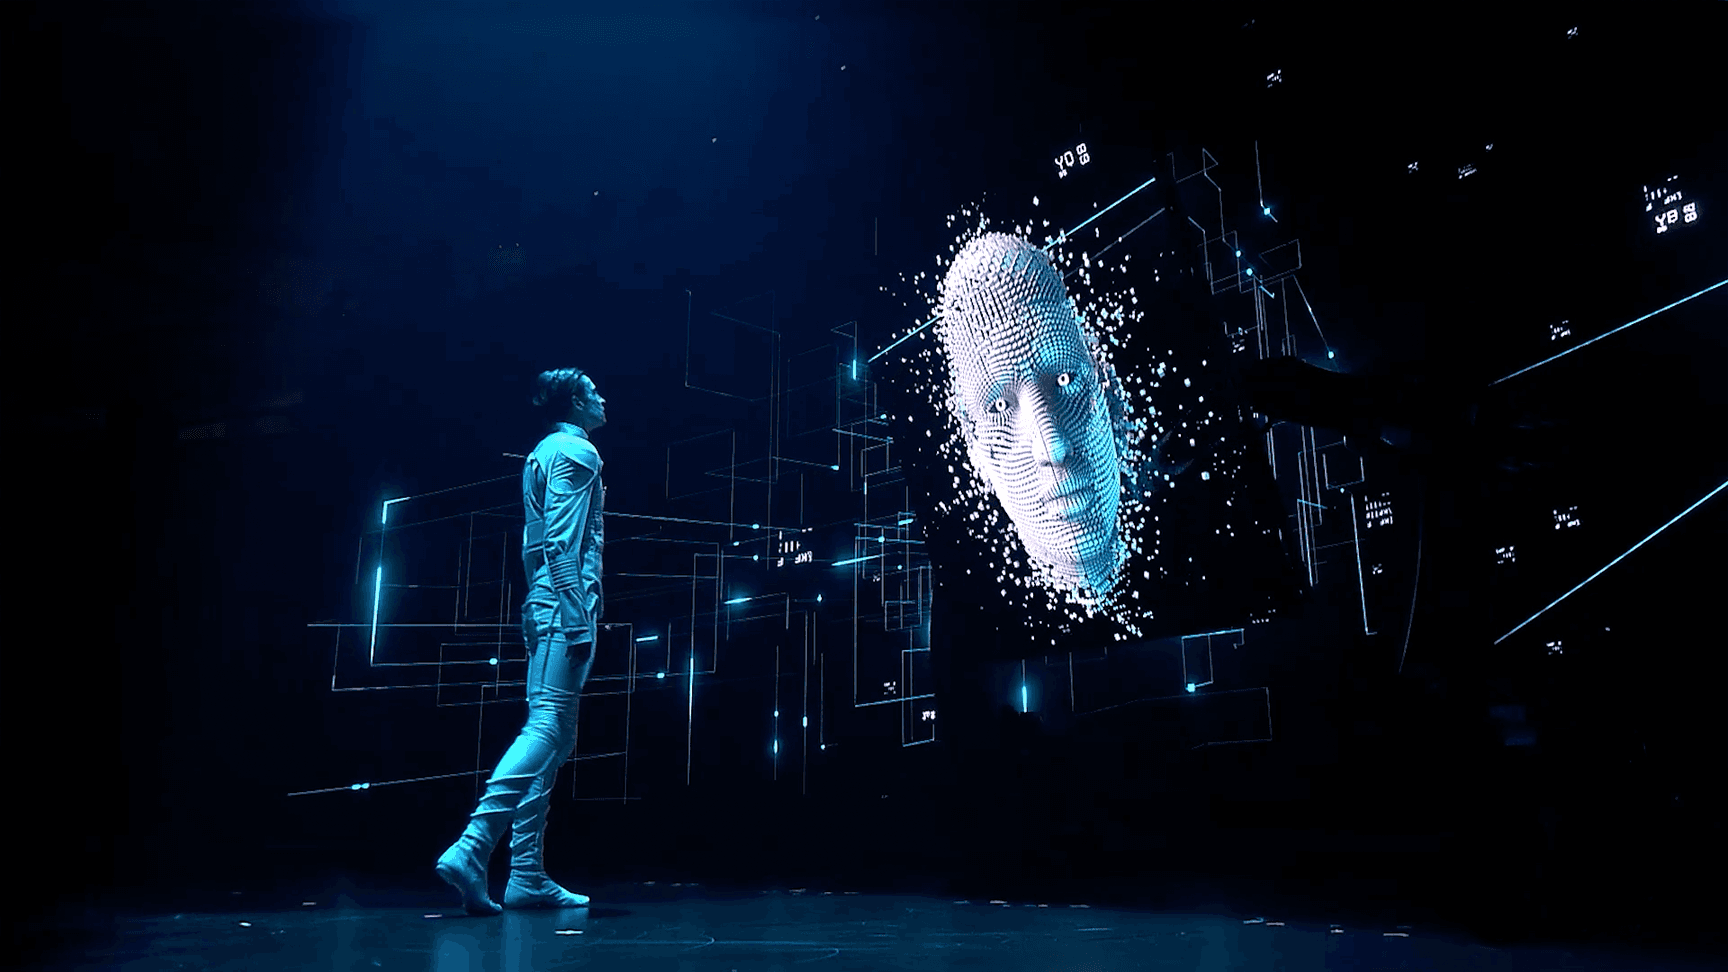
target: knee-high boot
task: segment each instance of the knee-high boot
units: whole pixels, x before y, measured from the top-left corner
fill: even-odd
[[[511,857],[511,874],[505,890],[504,906],[508,908],[569,908],[586,906],[590,899],[586,896],[568,891],[551,880],[544,870],[544,838],[551,794],[559,766],[555,766],[547,775],[544,784],[521,804],[512,823]]]
[[[507,775],[493,777],[462,835],[439,858],[436,867],[437,874],[461,893],[465,910],[471,915],[497,915],[502,909],[489,897],[487,875],[488,861],[534,780],[535,775]]]

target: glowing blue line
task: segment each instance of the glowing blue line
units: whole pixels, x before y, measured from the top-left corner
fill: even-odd
[[[747,526],[746,524],[721,521],[712,521],[619,512],[605,511],[603,516],[669,522],[675,522],[706,525],[737,527],[741,528]]]
[[[737,604],[746,602],[749,598],[736,598],[725,601],[724,603],[728,605]]]
[[[1210,637],[1229,634],[1241,634],[1244,629],[1226,629],[1213,632],[1187,635],[1183,636],[1184,640],[1189,638]]]
[[[1317,332],[1320,336],[1323,344],[1330,347],[1330,343],[1325,339],[1323,331],[1319,324],[1317,316],[1314,312],[1311,305],[1308,300],[1298,278],[1291,276],[1288,279],[1295,284],[1311,319],[1315,324]]]
[[[1494,642],[1497,645],[1578,590],[1619,562],[1667,528],[1728,487],[1728,481],[1726,481],[1635,545],[1606,565],[1581,583]]]
[[[839,566],[848,565],[883,556],[881,553],[873,555],[836,562],[830,566]]]
[[[371,652],[375,654],[377,619],[381,589],[382,566],[381,562],[377,569],[375,580],[374,603],[374,608],[371,627]]]
[[[929,326],[937,320],[941,319],[939,315],[919,326],[901,338],[897,340],[869,359],[869,361],[873,362],[897,346],[910,338]]]
[[[1156,176],[1148,180],[1116,201],[1103,209],[1072,229],[1060,235],[1057,239],[1046,245],[1043,249],[1048,251],[1050,247],[1083,229],[1086,225],[1100,217],[1156,181]]]
[[[636,643],[650,642],[658,640],[659,635],[648,635],[650,636],[639,637],[635,639]]]
[[[1062,234],[1055,240],[1043,247],[1046,252],[1056,243],[1076,233],[1087,225],[1156,181],[1155,176],[1078,225]],[[929,326],[940,319],[940,315],[919,326],[874,355],[868,360],[873,362]]]
[[[1728,283],[1727,279],[1682,299],[1627,323],[1565,351],[1508,375],[1492,383],[1493,386],[1548,363],[1643,321],[1724,285]]]
[[[693,749],[693,701],[695,668],[694,667],[694,654],[693,649],[690,658],[689,683],[689,706],[687,716],[687,786],[689,782],[691,753]]]
[[[1361,599],[1365,635],[1370,634],[1366,610],[1365,587],[1363,576],[1359,536],[1356,512],[1353,495],[1350,495],[1351,513],[1354,543],[1358,568],[1359,592]]]
[[[855,703],[854,708],[868,707],[875,706],[902,703],[917,700],[936,697],[934,693],[927,693],[908,697],[887,699],[874,702],[859,703]]]
[[[874,441],[888,443],[893,441],[889,438],[877,437],[851,431],[846,429],[834,428],[837,433],[868,439]]]
[[[1260,288],[1261,290],[1271,297],[1275,297],[1263,284]]]
[[[1098,261],[1111,249],[1117,244],[1122,242],[1147,223],[1163,214],[1164,208],[1160,209],[1109,244],[1092,257],[1093,261]],[[1078,267],[1062,275],[1064,280],[1076,273],[1082,268]]]

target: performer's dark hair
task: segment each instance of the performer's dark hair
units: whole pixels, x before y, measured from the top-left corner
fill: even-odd
[[[583,378],[585,374],[581,369],[573,368],[546,370],[537,376],[531,402],[548,424],[568,420],[573,397],[580,401],[586,401],[587,393]]]

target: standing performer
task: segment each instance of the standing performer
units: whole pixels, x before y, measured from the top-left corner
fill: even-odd
[[[530,590],[522,612],[528,656],[527,693],[529,713],[526,725],[501,759],[463,835],[437,860],[437,874],[461,893],[465,910],[472,915],[493,915],[501,910],[488,896],[487,863],[508,821],[511,828],[511,875],[505,891],[504,907],[584,907],[590,898],[559,887],[544,871],[543,838],[550,795],[557,773],[574,748],[580,694],[592,664],[598,622],[602,609],[602,461],[588,434],[605,423],[605,402],[588,376],[573,368],[543,372],[538,378],[532,404],[546,411],[554,426],[525,462],[522,481],[525,516],[523,559]]]

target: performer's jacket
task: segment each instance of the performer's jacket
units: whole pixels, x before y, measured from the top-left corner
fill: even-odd
[[[584,429],[562,421],[536,447],[525,461],[522,482],[525,517],[523,563],[530,587],[525,617],[534,606],[557,607],[552,615],[571,643],[592,640],[602,611],[603,488],[600,475],[603,462]],[[566,617],[562,606],[573,603],[578,608],[578,617]]]

